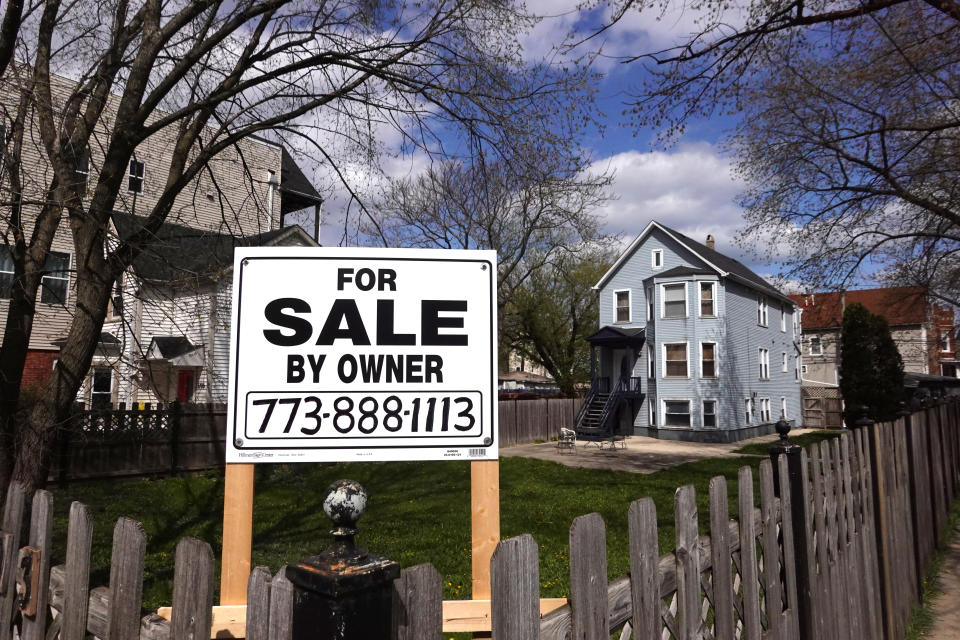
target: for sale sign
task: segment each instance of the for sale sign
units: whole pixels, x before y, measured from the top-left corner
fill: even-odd
[[[278,462],[301,461],[497,459],[496,362],[496,253],[489,251],[283,247],[236,249],[234,270],[230,381],[226,462]]]

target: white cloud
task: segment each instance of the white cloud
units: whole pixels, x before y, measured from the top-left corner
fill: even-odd
[[[760,273],[771,271],[770,266],[760,263],[733,242],[744,223],[742,210],[734,201],[744,185],[731,175],[729,159],[722,156],[714,146],[708,143],[682,144],[670,152],[656,151],[651,152],[629,151],[596,161],[592,166],[595,171],[611,170],[616,174],[612,190],[618,199],[610,202],[598,212],[605,218],[605,230],[609,233],[622,235],[625,242],[629,244],[653,219],[700,242],[704,242],[708,233],[714,236],[717,250],[746,264]]]

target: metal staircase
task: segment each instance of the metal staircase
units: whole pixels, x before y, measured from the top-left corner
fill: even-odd
[[[621,402],[628,397],[643,397],[639,392],[639,378],[625,377],[619,378],[615,386],[611,390],[609,378],[595,378],[576,419],[575,428],[578,440],[589,441],[609,440],[614,436],[614,420]]]

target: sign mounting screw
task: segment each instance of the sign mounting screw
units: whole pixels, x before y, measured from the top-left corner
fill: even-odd
[[[242,447],[244,443],[243,439],[239,438],[237,438],[234,443],[236,447]]]

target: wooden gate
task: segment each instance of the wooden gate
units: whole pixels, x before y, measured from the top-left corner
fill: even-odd
[[[805,387],[801,389],[803,427],[817,429],[843,428],[842,405],[839,389],[828,387]]]

